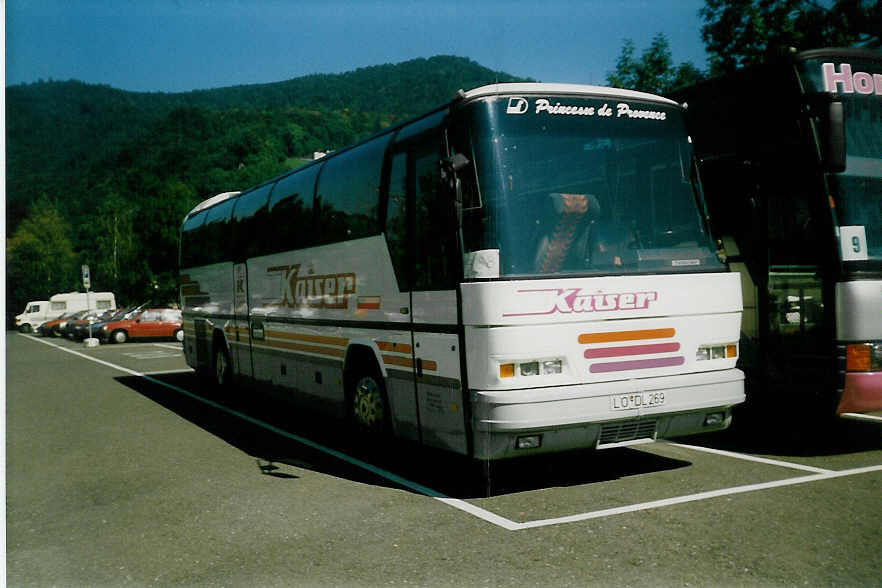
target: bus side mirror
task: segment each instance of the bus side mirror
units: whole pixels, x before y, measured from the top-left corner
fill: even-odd
[[[822,112],[820,123],[820,130],[822,134],[822,165],[825,172],[838,173],[845,171],[846,165],[846,145],[844,111],[842,102],[838,100],[833,100],[826,105]]]
[[[446,181],[450,187],[455,193],[457,202],[462,202],[462,194],[461,185],[457,177],[458,172],[467,166],[470,162],[466,156],[461,153],[455,153],[454,155],[441,161],[441,173],[442,179]]]
[[[458,172],[470,164],[469,159],[461,153],[456,153],[452,156],[441,160],[441,174],[442,180],[446,182],[451,190],[454,194],[457,220],[458,226],[462,226],[463,194],[461,181],[458,176]]]

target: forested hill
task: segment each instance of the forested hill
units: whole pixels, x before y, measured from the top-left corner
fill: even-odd
[[[6,88],[7,160],[7,300],[11,306],[76,287],[79,264],[91,263],[93,282],[104,277],[101,287],[138,300],[145,284],[158,283],[160,288],[173,295],[177,231],[183,215],[197,202],[217,192],[241,189],[299,164],[314,151],[342,147],[395,122],[449,100],[459,88],[468,89],[490,83],[523,80],[508,74],[493,71],[463,57],[439,56],[365,68],[342,74],[312,75],[281,82],[178,93],[131,92],[77,81],[48,81]],[[48,233],[68,240],[54,245],[44,237]],[[46,268],[48,260],[60,260],[60,267]],[[18,270],[28,280],[16,280]],[[62,256],[51,248],[66,249]]]
[[[75,81],[37,83],[7,87],[7,115],[10,222],[15,225],[25,206],[41,193],[46,182],[63,177],[67,183],[69,173],[98,162],[112,160],[118,151],[132,145],[169,117],[173,111],[184,109],[210,111],[304,109],[312,111],[343,111],[372,114],[381,125],[423,111],[447,100],[460,88],[467,89],[497,81],[513,81],[520,78],[488,69],[466,58],[447,56],[363,68],[343,74],[317,74],[280,82],[177,93],[151,93],[131,92]],[[327,134],[338,140],[339,133],[327,133],[313,128],[316,137],[325,141]],[[319,144],[316,149],[340,147],[340,144]],[[356,135],[376,129],[352,128]],[[352,134],[344,132],[345,139],[355,138]],[[49,196],[65,199],[64,193]]]
[[[523,80],[504,73],[494,72],[466,58],[449,56],[437,56],[426,59],[417,59],[398,64],[389,64],[362,68],[343,74],[316,74],[276,83],[240,86],[212,90],[196,91],[179,95],[188,105],[209,106],[217,108],[229,108],[247,105],[260,108],[272,108],[292,106],[388,113],[417,114],[451,98],[458,89],[468,89],[495,82]]]

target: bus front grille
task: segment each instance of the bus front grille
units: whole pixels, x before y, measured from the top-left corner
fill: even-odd
[[[597,447],[638,440],[654,440],[656,436],[657,419],[646,420],[642,419],[634,419],[634,420],[615,422],[602,425],[600,434],[598,438]]]

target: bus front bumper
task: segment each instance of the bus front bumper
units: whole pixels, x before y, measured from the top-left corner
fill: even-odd
[[[860,412],[869,412],[882,410],[882,372],[848,372],[845,376],[845,384],[842,396],[836,412],[838,414]]]
[[[745,401],[743,373],[737,369],[613,382],[504,391],[472,391],[474,458],[494,459],[574,449],[616,446],[725,429],[731,422],[732,407]]]

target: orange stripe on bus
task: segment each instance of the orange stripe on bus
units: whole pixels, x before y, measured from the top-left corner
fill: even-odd
[[[270,337],[315,343],[340,346],[345,346],[349,343],[349,338],[330,337],[293,333],[274,331],[266,331],[266,337]]]
[[[580,334],[577,341],[581,344],[603,343],[629,341],[668,338],[674,337],[676,331],[672,328],[664,328],[662,329],[655,329],[639,330],[616,332],[592,333]]]
[[[383,355],[382,357],[385,364],[394,365],[411,368],[413,367],[413,360],[410,358],[395,356]]]
[[[397,343],[391,342],[385,342],[377,341],[376,343],[378,347],[381,351],[403,353],[408,354],[412,353],[412,346],[408,344]]]
[[[344,356],[344,350],[342,349],[314,346],[295,343],[281,342],[252,341],[252,345],[259,347],[265,347],[285,349],[330,356],[341,358]]]
[[[384,355],[382,357],[385,364],[411,368],[415,367],[412,359],[403,357]],[[437,371],[437,364],[435,361],[427,360],[422,360],[422,368],[427,371]]]

